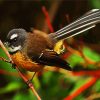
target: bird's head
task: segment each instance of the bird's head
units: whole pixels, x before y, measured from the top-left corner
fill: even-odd
[[[27,34],[26,30],[22,29],[13,29],[8,33],[7,38],[7,40],[5,44],[6,44],[10,53],[14,53],[22,49],[25,41],[26,39]]]

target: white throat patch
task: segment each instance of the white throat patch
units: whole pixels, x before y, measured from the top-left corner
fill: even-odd
[[[19,34],[13,34],[10,38],[11,40],[19,36],[17,35]]]
[[[14,47],[9,47],[9,51],[11,52],[15,52],[19,50],[21,50],[21,45],[20,45],[16,47],[12,46]]]

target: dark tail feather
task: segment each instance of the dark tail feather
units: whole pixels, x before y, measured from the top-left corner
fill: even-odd
[[[60,68],[66,69],[67,70],[72,71],[72,69],[69,63],[66,61],[62,59],[61,58],[59,62],[58,62],[56,66]]]
[[[96,27],[94,26],[98,23],[100,23],[100,9],[94,9],[90,11],[85,14],[81,17],[79,18],[75,21],[70,24],[59,30],[54,33],[51,33],[49,36],[53,38],[54,41],[57,41],[65,39],[76,35],[88,30],[94,27]]]

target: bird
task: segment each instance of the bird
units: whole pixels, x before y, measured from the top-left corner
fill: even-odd
[[[65,69],[66,70],[72,71],[72,67],[71,66],[68,62],[61,58],[59,54],[55,51],[54,50],[55,44],[62,40],[64,40],[68,38],[72,37],[76,35],[84,32],[96,26],[96,24],[100,23],[100,9],[92,9],[76,20],[55,32],[48,34],[39,30],[33,29],[33,31],[32,32],[28,32],[24,29],[22,28],[18,28],[10,30],[7,35],[6,44],[7,47],[12,59],[15,64],[16,65],[20,68],[27,70],[27,71],[36,72],[43,70],[44,67],[47,67],[44,65],[50,66],[54,66]]]

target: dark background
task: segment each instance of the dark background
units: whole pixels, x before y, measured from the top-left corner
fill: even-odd
[[[1,0],[0,3],[0,39],[5,40],[5,38],[7,34],[9,31],[10,30],[14,28],[23,28],[27,30],[28,31],[30,31],[30,28],[34,28],[39,29],[44,31],[48,29],[44,29],[47,28],[47,24],[45,24],[45,17],[42,11],[42,7],[45,6],[48,12],[50,11],[52,12],[48,13],[52,15],[49,15],[54,17],[51,20],[54,29],[55,31],[68,24],[69,23],[66,19],[66,16],[68,13],[70,21],[71,22],[86,12],[92,9],[93,7],[92,3],[90,3],[94,0],[90,1],[92,0]],[[100,25],[98,25],[98,26],[90,31],[90,34],[87,34],[85,37],[86,42],[88,42],[97,43],[100,39],[99,29]],[[46,31],[46,32],[50,33],[47,31]],[[55,13],[52,13],[53,12]]]

